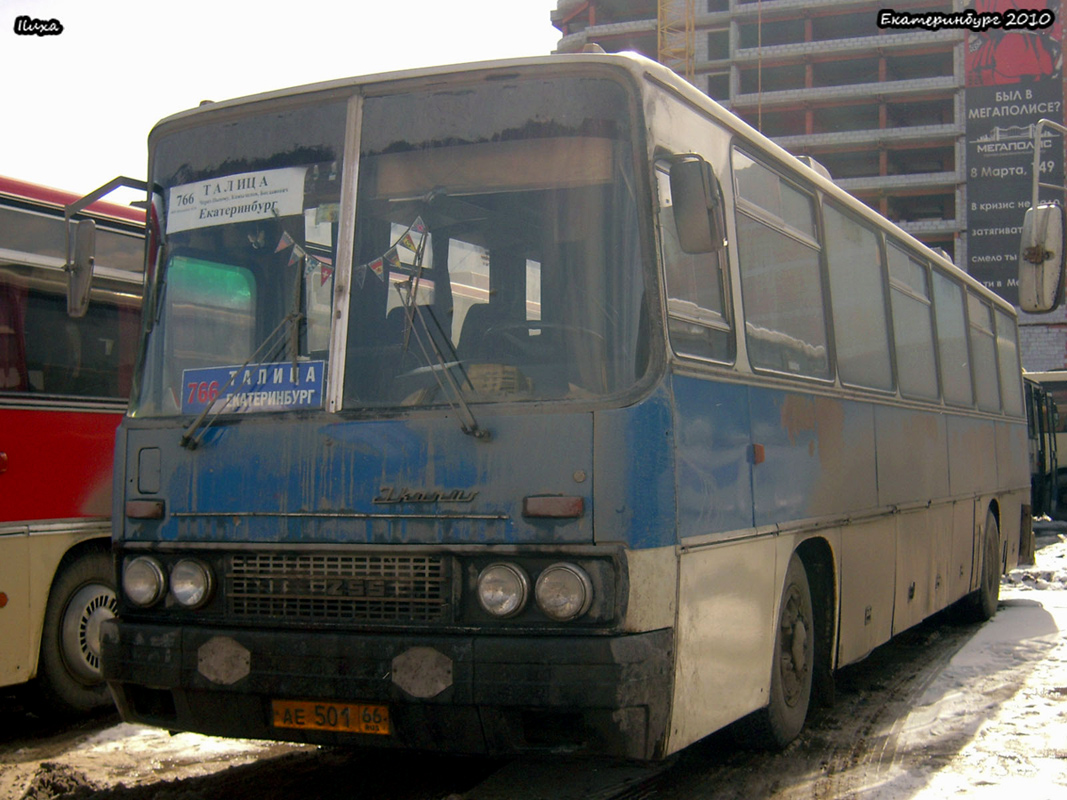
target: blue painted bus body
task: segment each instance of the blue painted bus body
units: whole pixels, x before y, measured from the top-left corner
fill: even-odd
[[[210,428],[198,449],[180,448],[173,427],[127,422],[118,461],[133,466],[156,461],[141,454],[158,449],[159,484],[167,512],[164,521],[129,521],[126,541],[327,544],[588,544],[605,540],[637,548],[659,547],[675,542],[670,410],[666,392],[661,389],[633,407],[608,411],[554,411],[486,416],[479,421],[491,431],[492,440],[484,443],[462,433],[457,419],[445,414],[380,420],[351,420],[314,414],[280,419],[269,415],[227,420]],[[523,498],[543,495],[582,496],[586,512],[577,519],[540,520],[523,517]],[[125,500],[139,498],[138,485],[151,486],[158,480],[148,475],[127,475]]]
[[[160,541],[406,544],[587,544],[613,542],[635,549],[668,546],[695,536],[742,531],[781,523],[993,490],[997,477],[993,460],[988,476],[960,464],[950,485],[950,452],[997,452],[988,423],[961,417],[676,374],[640,402],[624,408],[577,412],[549,411],[483,417],[493,439],[486,444],[462,433],[456,419],[446,415],[378,420],[349,420],[312,414],[282,423],[268,415],[227,421],[210,428],[199,449],[180,449],[173,429],[127,424],[129,464],[140,464],[142,451],[157,448],[163,454],[161,484],[168,519],[130,525],[127,541]],[[534,520],[522,516],[523,498],[542,495],[582,496],[586,513],[574,520]],[[902,484],[878,486],[878,463],[899,450],[877,443],[907,434],[921,444]],[[131,476],[126,499],[136,499],[136,476]],[[998,423],[1005,430],[1020,435],[1021,426]]]

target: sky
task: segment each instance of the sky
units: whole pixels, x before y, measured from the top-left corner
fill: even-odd
[[[344,77],[436,65],[551,53],[561,36],[549,19],[557,0],[233,0],[0,0],[0,175],[85,194],[121,175],[144,180],[147,166],[147,135],[156,121],[209,100],[218,101],[276,89]],[[44,21],[57,20],[63,31],[57,35],[16,34],[19,18]],[[137,194],[118,192],[107,199],[129,203]]]

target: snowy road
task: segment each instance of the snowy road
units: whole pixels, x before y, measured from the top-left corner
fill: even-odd
[[[867,800],[1025,797],[1029,800],[1061,799],[1067,792],[1067,543],[1054,534],[1040,536],[1037,568],[1018,570],[1003,582],[998,615],[985,625],[959,625],[941,616],[906,632],[859,664],[839,672],[836,706],[818,710],[799,739],[779,755],[739,750],[724,733],[689,747],[664,769],[633,781],[626,797],[685,798],[863,798]],[[0,800],[186,800],[221,797],[289,800],[293,797],[350,798],[354,792],[381,800],[432,800],[466,794],[474,800],[517,797],[607,797],[587,788],[596,764],[541,767],[515,762],[358,752],[181,735],[104,719],[68,728],[37,719],[9,697],[0,699]],[[534,775],[557,781],[557,786],[534,785]]]

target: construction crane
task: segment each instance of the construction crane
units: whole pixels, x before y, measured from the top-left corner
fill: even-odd
[[[695,0],[657,0],[658,61],[693,83],[694,77],[695,5]]]

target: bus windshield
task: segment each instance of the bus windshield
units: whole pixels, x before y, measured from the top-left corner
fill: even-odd
[[[342,102],[239,116],[161,137],[153,148],[151,168],[159,252],[150,254],[148,301],[144,323],[148,331],[141,384],[133,389],[132,415],[198,414],[211,405],[223,412],[319,406],[328,345],[339,214],[346,105]],[[161,266],[157,275],[150,274],[153,257]],[[221,393],[228,402],[214,403]]]
[[[467,401],[583,399],[619,391],[632,383],[640,372],[638,322],[643,293],[626,96],[620,87],[601,79],[516,81],[460,93],[454,90],[371,98],[366,102],[357,206],[357,251],[345,381],[345,405],[417,405],[444,401],[449,383],[432,373],[447,370]]]
[[[363,102],[354,247],[344,363],[344,409],[433,406],[461,402],[581,400],[619,393],[644,373],[648,351],[642,268],[628,99],[621,85],[602,79],[519,79],[367,98]],[[165,205],[165,251],[136,414],[198,414],[221,393],[223,413],[322,407],[331,336],[339,223],[352,210],[340,206],[343,106],[273,114],[179,132],[162,140],[155,151],[153,171]],[[278,125],[286,117],[322,116],[317,124]],[[168,152],[182,150],[187,158],[169,164]],[[189,153],[202,153],[204,164],[189,164]]]

